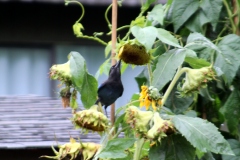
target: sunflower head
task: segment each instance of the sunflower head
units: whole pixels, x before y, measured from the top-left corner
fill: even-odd
[[[152,86],[149,87],[145,86],[141,86],[141,91],[139,99],[140,101],[140,107],[146,106],[145,107],[148,111],[150,104],[154,110],[157,110],[157,107],[162,104],[162,97],[157,88],[156,88]]]
[[[98,106],[97,105],[93,105],[90,109],[77,112],[74,116],[73,118],[73,122],[76,128],[82,128],[83,131],[88,132],[88,130],[90,130],[94,132],[102,133],[103,132],[107,129],[108,125],[108,120],[106,116],[101,112],[100,113],[97,109]]]
[[[207,83],[212,81],[215,80],[216,80],[216,74],[213,69],[211,64],[211,66],[205,67],[203,67],[199,69],[184,68],[186,69],[186,73],[185,77],[183,81],[183,85],[182,86],[178,85],[178,90],[180,94],[180,97],[182,97],[190,96],[194,93],[198,93],[200,88],[205,88],[207,87]]]
[[[70,61],[67,62],[63,64],[57,64],[53,65],[50,69],[49,75],[50,79],[54,80],[58,80],[62,82],[62,83],[68,85],[66,86],[70,86],[72,83],[71,77],[72,77],[70,70]]]
[[[143,137],[146,135],[149,127],[149,123],[153,115],[153,112],[151,111],[143,111],[139,110],[136,106],[130,106],[126,109],[125,114],[126,112],[125,119],[126,123],[130,125],[137,134]]]
[[[90,142],[86,143],[76,142],[76,140],[72,138],[70,138],[70,142],[57,146],[59,147],[59,151],[56,151],[54,147],[52,145],[52,149],[55,155],[56,156],[41,156],[40,158],[54,159],[58,160],[61,159],[66,159],[66,157],[68,157],[72,160],[73,159],[78,159],[81,157],[85,160],[91,159],[96,153],[101,146],[102,145]]]
[[[124,62],[128,64],[139,65],[144,65],[150,62],[150,56],[147,52],[145,47],[141,44],[135,40],[129,40],[131,41],[122,42],[120,43],[119,52],[118,50],[118,55],[119,59],[123,60]]]

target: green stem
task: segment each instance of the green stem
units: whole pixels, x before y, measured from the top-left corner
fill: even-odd
[[[236,27],[234,22],[232,18],[233,16],[231,15],[233,15],[231,10],[228,4],[227,0],[223,0],[223,2],[225,6],[226,7],[230,22],[232,27],[233,33],[237,32],[236,31]]]
[[[216,41],[215,44],[216,45],[220,42],[218,41],[222,39],[221,36],[225,31],[227,28],[226,24],[224,27],[218,35],[217,39],[214,41]],[[216,52],[214,49],[211,53],[211,64],[215,63],[214,62],[214,55]]]
[[[81,38],[88,39],[96,41],[106,46],[107,46],[107,43],[99,38],[97,37],[90,36],[84,35],[80,36],[77,37]]]
[[[152,75],[151,66],[149,62],[147,65],[149,77],[149,84],[151,87],[152,83]]]
[[[180,65],[179,67],[176,74],[175,75],[173,79],[168,88],[163,97],[161,106],[163,106],[165,103],[168,97],[176,83],[182,74],[188,70],[188,68],[182,68]]]
[[[224,33],[227,28],[227,26],[224,26],[224,27],[218,35],[216,41],[215,45],[217,45],[220,39],[221,39],[221,35]]]
[[[137,140],[136,147],[134,154],[133,160],[139,160],[140,158],[142,148],[144,144],[144,138],[140,138],[142,139]]]
[[[127,129],[131,127],[127,126],[123,128],[116,133],[112,138],[113,139],[117,138],[119,134],[120,134]]]
[[[124,109],[129,105],[136,102],[140,102],[140,100],[134,100],[136,101],[132,101],[121,107],[117,109],[116,114],[117,115],[118,115],[120,111]]]
[[[131,32],[130,30],[129,30],[122,40],[125,41],[129,36]]]
[[[127,25],[117,28],[117,31],[119,31],[123,29],[130,28],[130,25]],[[109,33],[106,34],[109,35],[113,32],[111,30]]]
[[[111,24],[109,20],[107,15],[108,15],[109,10],[112,8],[112,4],[110,5],[109,5],[105,12],[105,19],[107,23],[110,30],[111,30]]]
[[[81,5],[83,4],[78,1],[73,1],[65,0],[65,4],[68,5],[70,3],[75,3],[79,4],[82,10],[82,14],[78,20],[75,22],[80,22],[83,17],[85,13],[85,10],[83,5]]]
[[[141,11],[137,17],[136,19],[140,17],[146,12],[148,8],[144,8],[146,9],[141,9]],[[129,36],[131,32],[130,29],[129,30],[122,40],[123,41],[125,41]],[[130,26],[131,28],[131,25]]]

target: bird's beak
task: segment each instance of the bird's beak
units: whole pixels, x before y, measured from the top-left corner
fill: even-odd
[[[119,60],[116,64],[115,68],[120,68],[121,64],[121,60]]]

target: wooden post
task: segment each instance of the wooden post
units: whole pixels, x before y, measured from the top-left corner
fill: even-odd
[[[112,56],[111,64],[114,65],[116,64],[116,60],[114,58],[116,54],[115,52],[116,48],[117,36],[117,30],[116,32],[117,28],[117,0],[112,0],[112,35],[111,37],[112,45],[111,58]],[[112,104],[111,107],[111,121],[112,125],[114,124],[115,120],[115,104]]]
[[[237,2],[238,4],[237,0],[232,0],[233,8],[233,12],[231,13],[236,14],[237,13],[237,15],[235,15],[234,20],[234,22],[236,26],[236,33],[234,34],[240,35],[240,30],[238,24],[239,26],[239,18],[240,18],[238,13],[237,12],[239,12],[238,10],[238,6]]]

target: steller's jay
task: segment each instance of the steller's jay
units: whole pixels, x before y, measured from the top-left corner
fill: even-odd
[[[124,89],[123,86],[121,79],[121,73],[120,69],[121,65],[121,60],[119,60],[116,64],[111,67],[109,71],[109,76],[107,80],[102,84],[101,85],[98,89],[98,99],[96,102],[97,105],[99,102],[104,106],[106,114],[107,116],[107,114],[106,110],[108,106],[112,104],[120,97],[121,97]]]

